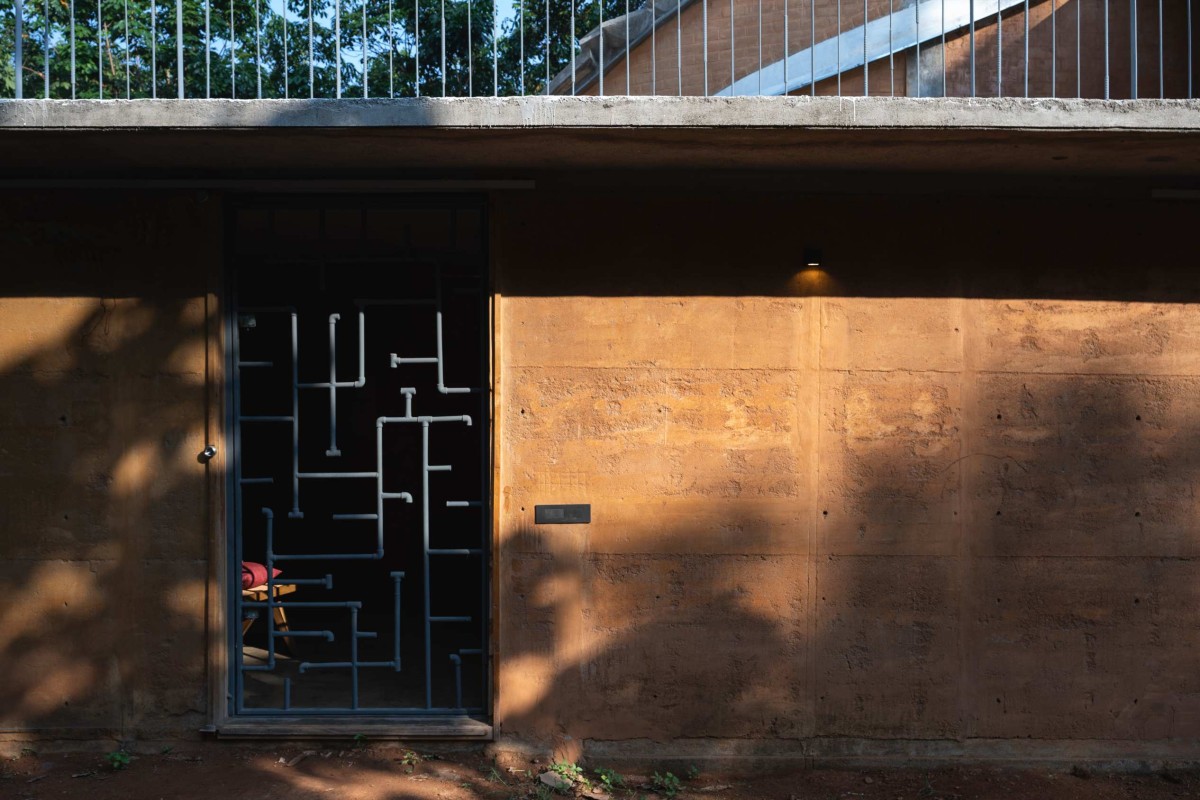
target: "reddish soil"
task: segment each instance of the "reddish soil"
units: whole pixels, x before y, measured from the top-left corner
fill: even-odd
[[[116,769],[107,756],[94,753],[42,754],[27,751],[18,758],[0,761],[0,798],[18,800],[38,798],[79,797],[89,800],[177,800],[221,798],[231,800],[308,800],[313,797],[352,800],[440,799],[445,800],[508,800],[559,797],[536,780],[543,767],[532,763],[528,774],[495,768],[478,750],[434,755],[414,745],[416,758],[402,748],[295,745],[272,747],[212,743],[176,747],[159,753],[131,756],[128,764]],[[725,800],[1027,800],[1159,799],[1200,797],[1200,774],[1189,772],[1160,772],[1145,774],[1101,774],[1079,769],[1073,771],[989,769],[972,767],[938,770],[813,770],[748,778],[705,774],[683,779],[677,798]],[[633,788],[616,794],[617,799],[663,798],[644,776],[624,776]]]

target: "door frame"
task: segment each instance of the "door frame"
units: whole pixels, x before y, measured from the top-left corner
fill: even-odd
[[[342,193],[325,187],[287,194],[230,191],[215,199],[223,204],[220,263],[214,264],[207,275],[205,363],[206,404],[205,441],[216,445],[218,451],[206,464],[206,510],[211,531],[207,588],[208,723],[200,732],[223,738],[352,738],[363,735],[378,739],[443,739],[491,741],[494,737],[497,675],[496,664],[499,596],[498,549],[500,543],[498,502],[500,495],[498,381],[499,303],[497,265],[493,250],[494,182],[469,183],[458,181],[442,187],[426,181],[408,191],[391,186],[373,192],[359,187]],[[248,716],[235,714],[231,662],[240,625],[233,624],[231,582],[235,577],[233,544],[236,521],[229,491],[235,473],[230,455],[234,408],[231,385],[233,328],[236,306],[232,284],[234,216],[240,208],[296,199],[298,193],[315,203],[328,196],[360,195],[364,198],[401,194],[414,198],[462,193],[477,195],[481,200],[485,277],[483,333],[487,340],[484,349],[488,435],[484,450],[484,470],[492,484],[485,488],[484,536],[490,533],[482,594],[487,618],[482,626],[485,674],[484,719],[461,716],[407,714],[397,715]],[[507,189],[529,190],[534,184],[522,182]]]

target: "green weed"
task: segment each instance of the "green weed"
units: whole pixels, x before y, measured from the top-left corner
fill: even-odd
[[[668,798],[673,798],[682,790],[682,784],[680,779],[672,773],[668,771],[661,775],[655,771],[652,777],[651,783],[656,792]]]

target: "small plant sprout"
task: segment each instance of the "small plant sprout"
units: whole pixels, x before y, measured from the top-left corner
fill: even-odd
[[[651,783],[656,792],[668,798],[673,798],[682,790],[682,784],[679,778],[669,771],[662,774],[656,772],[653,774]]]
[[[111,769],[115,771],[123,770],[130,765],[132,759],[129,753],[123,750],[117,750],[107,754],[106,759]]]
[[[624,788],[625,784],[624,777],[617,771],[610,769],[601,767],[593,770],[599,780],[599,785],[605,790],[610,793],[615,793],[619,788]]]
[[[581,782],[587,785],[587,781],[583,769],[574,762],[555,762],[551,767],[551,771],[572,782]]]
[[[413,773],[416,766],[420,764],[424,759],[420,754],[410,750],[406,750],[402,756],[398,760],[408,773]]]
[[[353,738],[354,746],[357,748],[362,748],[366,747],[367,742],[367,738],[365,734],[361,733],[356,733]]]
[[[694,764],[689,766],[686,775],[687,775],[687,779],[693,781],[700,777],[700,771],[698,767]]]

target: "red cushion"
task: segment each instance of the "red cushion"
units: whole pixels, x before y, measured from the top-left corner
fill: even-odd
[[[242,561],[242,585],[243,589],[247,589],[267,583],[267,569],[265,565],[255,562]],[[272,577],[278,577],[282,571],[276,568],[272,570]]]

